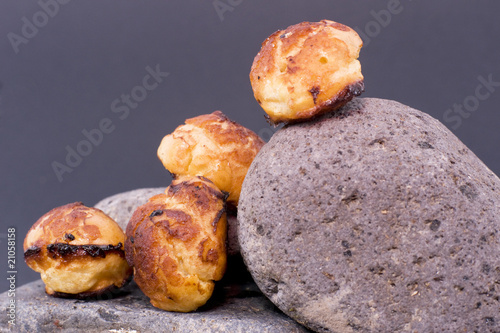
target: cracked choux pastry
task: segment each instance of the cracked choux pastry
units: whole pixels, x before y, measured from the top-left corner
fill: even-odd
[[[126,229],[125,251],[127,260],[134,269],[134,280],[145,295],[149,297],[152,305],[163,310],[181,312],[193,311],[207,302],[213,292],[215,281],[220,280],[225,272],[227,259],[226,252],[226,244],[227,224],[225,208],[225,201],[227,194],[221,191],[209,180],[203,177],[180,176],[171,183],[164,193],[154,196],[145,204],[136,209]]]
[[[216,111],[210,114],[202,115],[186,120],[184,125],[177,127],[174,132],[163,138],[157,152],[159,158],[165,167],[174,177],[184,175],[203,176],[209,179],[221,190],[230,193],[227,202],[233,206],[237,206],[243,181],[249,167],[257,153],[264,144],[263,140],[252,131],[230,120],[220,111]]]
[[[29,230],[24,241],[24,257],[27,264],[30,268],[40,273],[45,285],[46,293],[52,296],[72,298],[85,298],[94,297],[123,286],[130,280],[132,269],[127,263],[124,252],[125,235],[117,223],[100,210],[87,207],[80,202],[76,202],[53,209],[41,217]]]
[[[255,98],[267,114],[271,123],[290,123],[302,121],[339,108],[364,91],[363,77],[360,63],[357,59],[362,45],[362,40],[354,30],[342,24],[327,20],[323,20],[319,22],[303,22],[278,31],[267,38],[263,43],[260,51],[255,58],[251,68],[250,79]]]

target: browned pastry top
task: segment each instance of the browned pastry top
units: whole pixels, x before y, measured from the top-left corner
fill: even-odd
[[[227,118],[220,110],[215,112],[186,120],[184,125],[179,126],[174,132],[164,137],[158,149],[158,156],[167,170],[176,175],[204,176],[212,181],[221,190],[229,193],[228,202],[237,207],[242,183],[248,169],[254,158],[265,142],[252,131]]]
[[[364,87],[360,64],[357,59],[363,42],[354,30],[342,24],[327,20],[323,20],[319,22],[303,22],[278,31],[267,38],[263,43],[260,51],[255,58],[250,73],[250,78],[255,97],[273,123],[301,121],[329,111],[335,110],[363,92]]]
[[[134,267],[134,279],[142,291],[150,298],[153,305],[164,310],[185,312],[194,310],[205,303],[212,295],[215,280],[221,280],[226,268],[226,244],[227,223],[225,209],[226,194],[222,192],[209,180],[203,177],[181,176],[174,180],[165,193],[154,196],[144,205],[140,206],[134,213],[127,227],[125,249],[127,261]]]

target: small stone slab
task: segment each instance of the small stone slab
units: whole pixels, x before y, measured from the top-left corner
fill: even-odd
[[[206,305],[192,313],[179,313],[163,311],[152,306],[147,298],[133,282],[121,290],[101,296],[101,299],[81,300],[54,298],[44,293],[44,283],[40,279],[16,289],[16,326],[9,326],[6,315],[9,299],[7,293],[0,294],[0,332],[118,332],[122,333],[155,332],[254,332],[258,333],[267,332],[309,332],[308,330],[280,312],[270,301],[266,299],[251,280],[240,284],[224,282],[217,284],[214,294]]]

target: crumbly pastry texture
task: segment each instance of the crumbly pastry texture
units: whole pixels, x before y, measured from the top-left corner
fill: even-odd
[[[87,207],[78,201],[54,209],[42,216],[29,230],[24,241],[24,257],[28,266],[39,273],[46,286],[46,292],[51,296],[78,298],[86,298],[99,295],[111,289],[122,287],[130,278],[132,270],[125,260],[124,248],[125,236],[118,224],[100,210]]]
[[[262,44],[262,48],[255,58],[250,73],[250,79],[255,98],[267,114],[271,123],[291,123],[306,120],[321,114],[337,109],[364,91],[363,77],[360,63],[357,59],[362,45],[362,40],[354,30],[342,24],[327,20],[323,20],[319,22],[303,22],[278,31],[267,38]]]
[[[135,211],[127,227],[125,249],[127,261],[134,267],[134,280],[155,307],[169,311],[186,312],[193,311],[207,302],[211,296],[214,288],[214,281],[220,280],[225,272],[227,259],[226,246],[227,222],[225,208],[226,194],[221,191],[209,180],[203,177],[181,176],[174,180],[164,193],[155,196]]]
[[[220,110],[213,113],[199,116],[186,120],[184,125],[178,126],[174,132],[164,137],[158,149],[158,156],[167,170],[171,172],[175,177],[184,175],[203,176],[209,179],[221,190],[229,193],[228,203],[237,207],[242,184],[247,171],[254,158],[265,142],[252,131],[227,118]]]

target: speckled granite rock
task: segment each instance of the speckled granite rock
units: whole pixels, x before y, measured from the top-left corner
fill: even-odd
[[[356,99],[335,114],[307,123],[288,126],[277,132],[258,154],[245,179],[239,204],[239,237],[242,256],[261,290],[283,311],[305,325],[320,332],[500,332],[500,180],[462,143],[442,124],[426,114],[393,101],[374,99]]]
[[[0,332],[123,332],[137,333],[162,332],[253,332],[257,333],[266,332],[288,333],[293,332],[310,332],[283,314],[261,293],[249,277],[241,284],[235,283],[235,277],[228,276],[217,285],[214,294],[207,304],[194,313],[178,313],[162,311],[153,307],[146,296],[132,283],[113,295],[106,295],[100,300],[91,300],[87,301],[55,298],[46,295],[41,279],[16,289],[17,318],[16,327],[9,328],[5,314],[9,299],[6,293],[0,294]],[[237,280],[241,281],[243,277],[239,276]],[[246,273],[237,272],[242,276]]]
[[[166,187],[160,187],[156,188],[144,188],[116,194],[101,200],[94,207],[102,210],[112,218],[125,230],[128,223],[133,213],[137,207],[146,203],[149,198],[157,194],[163,193]],[[239,255],[239,244],[237,240],[237,225],[236,216],[229,214],[227,215],[228,221],[228,254],[233,256],[235,255]]]

